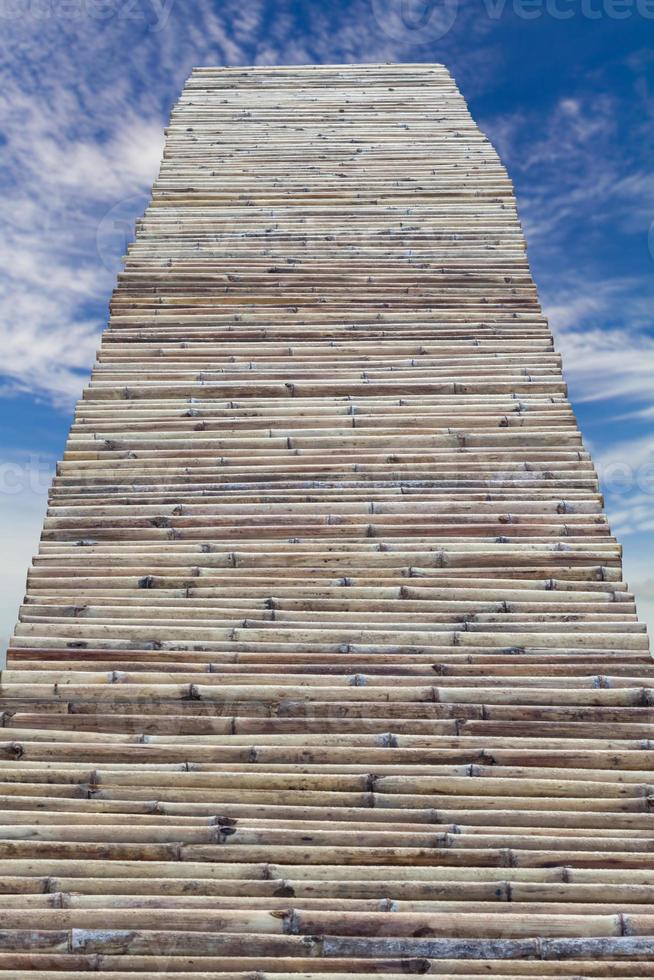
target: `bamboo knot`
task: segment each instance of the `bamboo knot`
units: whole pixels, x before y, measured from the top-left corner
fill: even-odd
[[[283,933],[290,935],[299,935],[301,932],[301,922],[299,914],[296,909],[289,909],[285,911],[272,911],[272,916],[283,919]]]
[[[295,897],[296,895],[295,890],[291,884],[288,880],[284,879],[281,883],[279,887],[273,892],[273,897]]]
[[[366,790],[367,793],[372,796],[372,801],[371,806],[374,807],[376,803],[374,798],[376,790],[376,785],[379,778],[376,774],[369,773],[365,776]]]
[[[391,733],[384,733],[376,736],[376,743],[381,747],[390,747],[395,748],[399,747],[397,736]]]

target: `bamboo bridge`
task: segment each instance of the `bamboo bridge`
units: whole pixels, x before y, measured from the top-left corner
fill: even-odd
[[[582,442],[530,271],[510,180],[444,66],[421,64],[194,70],[171,116],[161,170],[113,296],[109,323],[50,492],[48,513],[2,680],[0,777],[0,979],[128,978],[330,980],[427,974],[453,978],[654,977],[654,697],[648,640],[622,572],[620,548],[610,532],[591,459]]]

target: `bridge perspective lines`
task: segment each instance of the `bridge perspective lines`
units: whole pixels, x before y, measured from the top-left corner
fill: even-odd
[[[648,645],[603,508],[597,477],[568,400],[560,362],[532,280],[510,179],[444,66],[421,64],[194,69],[171,116],[161,168],[111,301],[111,316],[53,483],[38,554],[33,561],[0,692],[0,980],[62,980],[91,973],[113,980],[173,975],[180,980],[333,980],[425,974],[454,978],[654,977],[654,674]]]

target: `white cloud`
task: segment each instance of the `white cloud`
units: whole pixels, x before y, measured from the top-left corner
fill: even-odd
[[[619,126],[625,110],[611,93],[588,89],[562,97],[545,114],[541,107],[529,111],[522,109],[486,120],[483,127],[498,148],[518,185],[520,212],[528,241],[542,249],[550,247],[553,232],[567,235],[574,233],[581,217],[592,225],[612,225],[613,229],[645,235],[654,215],[654,179],[641,160],[630,156],[629,141],[624,139]],[[642,109],[642,100],[636,100],[632,110],[637,118]]]
[[[654,260],[654,226],[647,241],[649,200],[654,214],[654,182],[639,161],[631,159],[618,132],[619,113],[612,95],[579,91],[560,98],[541,119],[525,108],[490,120],[485,127],[497,145],[516,183],[520,214],[533,263],[536,259],[539,294],[564,358],[564,368],[575,401],[653,402],[654,398],[654,342],[650,261]],[[602,270],[606,246],[613,251],[617,234],[635,232],[639,233],[640,260],[629,273]]]
[[[122,196],[145,191],[156,174],[162,143],[160,123],[131,116],[116,123],[113,134],[101,144],[87,139],[63,139],[61,113],[52,117],[38,98],[21,97],[19,119],[11,117],[4,129],[11,147],[15,189],[0,202],[0,215],[7,230],[0,244],[0,267],[5,271],[0,281],[0,345],[3,350],[4,393],[16,389],[49,395],[57,404],[65,404],[78,394],[92,360],[104,319],[95,312],[110,292],[113,276],[98,254],[96,239],[99,224],[109,205]]]
[[[544,312],[548,317],[563,357],[565,375],[569,382],[574,400],[578,402],[612,401],[624,408],[624,403],[652,402],[654,398],[654,350],[653,313],[646,299],[649,284],[638,277],[628,277],[596,281],[585,277],[569,278],[561,275],[552,277],[541,291]],[[621,414],[614,409],[613,416]]]

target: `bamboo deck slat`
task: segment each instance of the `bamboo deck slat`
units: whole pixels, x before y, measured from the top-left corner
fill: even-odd
[[[0,978],[156,977],[281,980],[434,974],[444,978],[654,977],[654,667],[606,518],[593,464],[583,445],[528,266],[511,183],[447,72],[438,64],[195,69],[172,113],[161,170],[111,301],[111,317],[52,486],[39,554],[34,558],[0,693]]]

